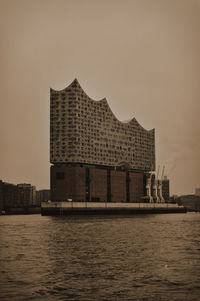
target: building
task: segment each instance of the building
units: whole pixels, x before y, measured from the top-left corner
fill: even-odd
[[[37,206],[41,206],[42,201],[43,202],[46,202],[50,200],[50,190],[44,189],[45,190],[40,190],[36,191],[36,204]]]
[[[14,208],[35,206],[36,204],[36,191],[35,187],[30,184],[24,184],[26,183],[21,184],[17,184],[17,185],[0,181],[0,208],[3,209]]]
[[[200,188],[196,188],[195,191],[195,195],[200,196]]]
[[[50,89],[50,149],[51,175],[51,201],[64,201],[70,199],[77,201],[108,201],[139,202],[145,194],[146,178],[146,174],[155,169],[155,129],[149,130],[144,129],[134,118],[127,122],[122,122],[117,119],[112,112],[106,99],[96,101],[88,97],[76,79],[68,87],[62,90],[58,91]]]
[[[169,180],[165,175],[164,178],[162,181],[162,195],[165,201],[168,201],[170,198],[170,193]]]
[[[22,184],[17,184],[18,189],[19,197],[21,201],[21,202],[28,203],[29,206],[36,206],[36,187],[29,184],[24,183]]]
[[[50,198],[50,190],[45,189],[37,191],[35,186],[33,186],[30,184],[22,183],[24,184],[17,184],[17,185],[9,183],[4,182],[0,179],[0,213],[5,210],[7,212],[20,212],[18,211],[13,211],[12,209],[16,210],[20,208],[24,208],[25,210],[29,208],[33,209],[41,206],[41,202],[47,202]],[[29,211],[34,213],[36,211]]]
[[[0,212],[4,209],[3,194],[3,182],[4,181],[0,180]]]
[[[19,197],[17,185],[12,184],[4,182],[2,182],[2,187],[3,203],[3,207],[4,209],[13,207],[17,207],[22,204]]]
[[[155,169],[155,139],[154,130],[146,131],[134,118],[128,122],[120,122],[113,114],[108,104],[106,99],[99,101],[95,101],[87,96],[76,79],[72,84],[64,90],[58,91],[51,89],[50,124],[50,162],[53,164],[82,163],[109,166],[119,166],[124,163],[128,164],[132,169],[140,171],[149,171]]]
[[[185,195],[179,196],[176,200],[178,204],[182,205],[188,209],[186,210],[193,211],[200,211],[200,196],[195,194],[191,194],[193,195]]]

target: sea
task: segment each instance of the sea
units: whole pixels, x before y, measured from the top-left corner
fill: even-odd
[[[161,300],[200,301],[200,213],[186,213],[184,214],[156,214],[116,216],[43,216],[39,214],[31,215],[10,215],[0,216],[0,300],[8,301],[43,300],[64,300],[68,301],[75,300],[82,301],[97,300],[139,300],[156,301]]]

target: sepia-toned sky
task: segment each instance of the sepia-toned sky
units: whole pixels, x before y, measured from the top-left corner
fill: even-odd
[[[194,189],[200,186],[200,0],[56,0],[0,0],[0,34],[1,38],[0,57],[0,179],[12,183],[30,183],[38,189],[49,188],[49,88],[62,89],[69,85],[76,77],[87,94],[96,101],[106,97],[111,108],[118,119],[126,120],[134,116],[142,126],[148,129],[156,128],[156,165],[165,165],[165,173],[170,179],[171,194],[185,194],[194,193]]]

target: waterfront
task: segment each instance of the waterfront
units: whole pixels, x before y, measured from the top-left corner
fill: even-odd
[[[200,213],[194,213],[182,214],[121,216],[117,217],[106,216],[68,217],[44,217],[37,215],[0,216],[1,236],[1,249],[0,280],[1,286],[0,299],[7,300],[113,300],[200,300]]]

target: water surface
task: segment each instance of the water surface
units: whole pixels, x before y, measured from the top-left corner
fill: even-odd
[[[200,301],[200,213],[188,213],[186,214],[178,214],[117,216],[57,217],[43,217],[39,215],[24,215],[0,216],[1,239],[0,252],[0,282],[1,287],[0,298],[5,301],[10,300],[106,300],[189,300]]]

